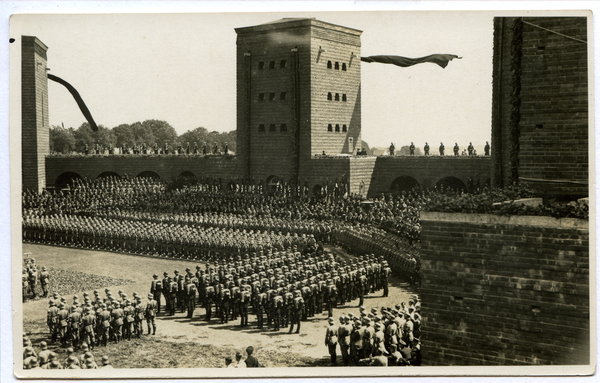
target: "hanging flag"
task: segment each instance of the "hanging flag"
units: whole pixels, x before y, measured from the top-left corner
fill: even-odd
[[[93,118],[90,112],[77,90],[70,84],[64,80],[58,77],[51,74],[47,74],[48,79],[56,82],[64,86],[71,93],[84,116],[90,125],[90,126],[93,131],[98,131],[98,127]]]
[[[407,67],[422,63],[434,63],[445,69],[450,60],[463,58],[456,55],[450,54],[433,54],[418,58],[409,58],[400,56],[382,55],[361,57],[361,61],[369,63],[375,62],[387,64],[391,64],[402,67]]]

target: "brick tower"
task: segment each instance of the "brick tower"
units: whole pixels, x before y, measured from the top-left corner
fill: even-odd
[[[267,180],[272,176],[295,180],[303,179],[310,168],[309,162],[314,155],[325,153],[329,155],[348,154],[354,152],[361,139],[360,46],[361,31],[324,22],[310,18],[300,19],[284,19],[256,26],[237,28],[237,154],[245,165],[244,175]]]
[[[33,189],[41,192],[46,185],[45,168],[45,158],[50,152],[49,138],[48,93],[48,83],[46,67],[47,61],[47,46],[34,36],[22,36],[22,148],[22,175],[23,189]]]

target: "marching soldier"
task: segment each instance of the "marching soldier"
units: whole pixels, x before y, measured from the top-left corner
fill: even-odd
[[[172,277],[169,277],[168,287],[169,295],[169,315],[174,316],[177,304],[178,288],[178,282],[174,281]]]
[[[123,339],[122,332],[124,321],[124,311],[121,307],[120,302],[114,302],[114,308],[111,313],[113,334],[117,344]]]
[[[111,317],[111,312],[107,308],[107,306],[102,302],[100,306],[101,311],[98,316],[98,320],[97,324],[98,328],[98,341],[99,345],[103,343],[105,347],[107,346],[110,338],[111,324],[110,325]]]
[[[156,329],[155,318],[158,311],[158,306],[157,302],[153,299],[153,295],[149,293],[148,297],[148,301],[145,307],[145,316],[147,324],[148,330],[148,335],[151,335],[151,329],[152,327],[152,335],[155,335]]]
[[[338,341],[338,328],[335,324],[334,318],[330,317],[328,320],[329,326],[326,331],[325,344],[328,347],[332,365],[336,366],[336,362],[337,356],[336,352]]]
[[[71,311],[69,315],[69,331],[71,336],[72,346],[77,347],[80,341],[80,328],[82,324],[82,317],[80,313],[76,310],[77,308],[74,304],[71,308]]]
[[[85,313],[82,319],[83,335],[83,341],[89,345],[90,350],[94,350],[95,341],[94,328],[96,325],[96,316],[92,314],[90,309],[88,308]]]
[[[186,284],[185,289],[186,293],[187,311],[187,318],[191,318],[193,317],[193,313],[195,309],[196,299],[196,295],[197,291],[196,284],[194,284],[191,280],[186,277]]]
[[[59,309],[56,305],[54,300],[50,300],[49,305],[50,306],[47,312],[47,324],[49,328],[50,332],[52,336],[52,341],[56,341],[58,336],[60,326],[59,325],[58,315]]]
[[[47,297],[48,295],[48,288],[49,284],[50,276],[45,266],[43,266],[40,275],[40,281],[42,289],[42,297]]]
[[[69,313],[65,308],[65,304],[61,302],[59,306],[59,310],[57,314],[58,321],[59,331],[60,342],[63,344],[65,343],[68,330],[69,318]]]
[[[158,279],[158,275],[154,273],[153,278],[154,278],[151,285],[151,294],[153,294],[153,297],[156,302],[157,306],[157,313],[160,313],[160,304],[162,289],[162,285],[163,287],[162,281]]]
[[[145,313],[146,309],[144,305],[140,296],[137,296],[136,301],[134,308],[134,328],[136,336],[140,339],[143,332],[143,321],[145,318]]]
[[[344,366],[349,366],[349,359],[350,335],[353,327],[349,323],[349,319],[344,316],[340,316],[339,320],[340,324],[338,328],[338,341],[340,346],[340,350],[342,355],[342,359]]]
[[[206,313],[205,318],[206,322],[211,320],[212,312],[212,306],[215,301],[216,295],[216,293],[214,287],[210,285],[206,287],[205,292],[205,300],[204,298]]]
[[[242,291],[241,296],[241,310],[240,314],[241,318],[241,327],[245,327],[248,326],[248,314],[249,304],[251,299],[251,295],[250,291],[246,288]]]
[[[304,301],[302,297],[301,292],[297,290],[294,294],[295,295],[294,300],[294,308],[289,333],[293,333],[294,324],[297,324],[297,328],[296,333],[300,333],[300,322],[303,314],[304,306]]]
[[[165,311],[170,314],[170,282],[169,277],[167,272],[163,272],[164,279],[163,277],[162,284],[163,294],[165,301]],[[160,309],[160,301],[157,301]]]

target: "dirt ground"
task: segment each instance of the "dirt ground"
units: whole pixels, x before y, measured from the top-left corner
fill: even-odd
[[[239,320],[220,325],[218,320],[204,321],[205,309],[197,307],[193,318],[186,318],[186,313],[178,312],[173,317],[164,315],[163,311],[157,318],[157,339],[168,342],[193,342],[233,348],[244,350],[248,345],[253,345],[257,351],[255,355],[260,359],[260,350],[267,350],[285,353],[292,353],[316,359],[328,358],[328,350],[324,343],[327,314],[318,315],[301,324],[300,334],[288,334],[286,328],[280,331],[260,330],[256,328],[255,316],[250,315],[250,326],[245,328],[239,327]],[[38,265],[113,277],[134,280],[132,284],[110,287],[114,294],[121,289],[130,297],[136,292],[145,298],[149,292],[153,273],[162,277],[162,272],[167,271],[171,276],[176,269],[183,273],[188,266],[193,271],[198,263],[181,260],[147,257],[99,251],[74,249],[24,243],[23,252],[30,252]],[[413,287],[393,277],[390,281],[389,297],[383,299],[381,291],[365,297],[365,306],[369,310],[373,307],[391,307],[402,302],[407,302],[410,296],[419,292]],[[24,323],[45,321],[49,299],[44,299],[26,302],[23,306]],[[335,320],[343,313],[358,314],[358,299],[334,310]],[[341,249],[329,248],[338,256],[344,258],[349,257]],[[67,296],[67,301],[72,303],[72,296]],[[94,291],[87,291],[92,297]],[[82,298],[83,291],[77,294]]]

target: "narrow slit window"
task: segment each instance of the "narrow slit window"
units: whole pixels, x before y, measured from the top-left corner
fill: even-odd
[[[287,132],[287,125],[285,124],[281,124],[280,127],[280,131],[283,132]]]
[[[332,94],[330,91],[327,96],[327,100],[331,100],[333,99]]]
[[[339,93],[336,93],[335,96],[335,101],[339,101],[340,99]]]
[[[333,130],[332,124],[328,124],[328,129],[327,127],[328,132],[332,132]]]
[[[332,62],[330,61],[327,62],[327,67],[328,69],[332,69]]]
[[[281,60],[280,63],[280,68],[286,68],[286,64],[287,64],[286,60]]]
[[[265,126],[264,124],[260,124],[258,127],[258,132],[264,132],[265,130]]]
[[[281,92],[280,95],[280,100],[285,100],[286,98],[286,92]]]
[[[258,97],[259,102],[260,101],[264,101],[265,97],[265,94],[264,93],[260,93]]]
[[[340,132],[340,128],[339,124],[336,124],[335,126],[335,130],[336,132]]]
[[[275,100],[275,93],[270,93],[269,97],[269,101],[271,101]]]
[[[272,132],[276,132],[276,126],[275,124],[271,124],[269,127],[269,131]]]
[[[338,70],[340,69],[339,62],[335,62],[335,69]]]
[[[347,125],[344,124],[342,127],[342,132],[347,132]]]
[[[269,69],[274,69],[275,67],[275,61],[270,61],[269,65]]]
[[[342,101],[345,102],[347,101],[347,97],[346,94],[343,94],[342,97]]]
[[[258,65],[258,69],[260,70],[264,70],[264,62],[259,62]]]
[[[343,63],[342,66],[342,71],[347,71],[347,67],[345,63]]]

